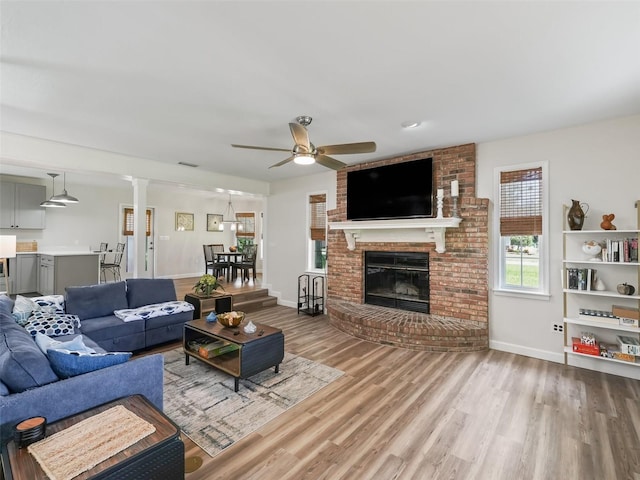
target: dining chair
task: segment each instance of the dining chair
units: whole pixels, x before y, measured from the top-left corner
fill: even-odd
[[[215,274],[215,259],[213,251],[212,245],[208,244],[203,244],[203,249],[205,264],[205,274],[208,274],[211,268],[211,274]]]
[[[231,264],[234,271],[234,279],[239,271],[241,272],[242,281],[250,279],[249,274],[250,270],[252,273],[252,277],[255,282],[256,278],[256,259],[257,249],[256,245],[246,245],[243,250],[241,260]]]
[[[102,262],[100,267],[102,280],[106,283],[106,272],[109,271],[112,273],[113,279],[115,281],[121,281],[120,263],[121,264],[125,248],[125,243],[118,243],[115,251],[114,256],[113,262]]]

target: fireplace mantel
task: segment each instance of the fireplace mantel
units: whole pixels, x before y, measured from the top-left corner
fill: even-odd
[[[360,221],[330,222],[328,227],[333,230],[343,230],[349,251],[354,250],[357,242],[436,242],[436,252],[445,253],[445,233],[447,228],[458,228],[462,218],[446,217],[448,218],[428,218]]]

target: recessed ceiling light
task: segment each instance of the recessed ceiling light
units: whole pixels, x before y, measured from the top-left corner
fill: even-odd
[[[405,121],[401,123],[402,128],[409,129],[415,128],[419,126],[422,123],[419,121]]]

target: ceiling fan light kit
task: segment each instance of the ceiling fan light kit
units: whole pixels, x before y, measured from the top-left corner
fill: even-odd
[[[272,168],[281,166],[292,161],[297,164],[302,165],[308,165],[316,163],[331,169],[338,170],[346,166],[346,164],[327,155],[344,154],[371,153],[376,151],[376,146],[375,142],[364,142],[344,144],[339,144],[316,147],[310,142],[308,133],[306,127],[312,122],[312,117],[303,115],[296,117],[296,123],[289,123],[290,130],[295,143],[291,150],[281,148],[246,145],[232,144],[232,147],[239,148],[273,151],[286,151],[291,153],[291,156],[269,167]]]

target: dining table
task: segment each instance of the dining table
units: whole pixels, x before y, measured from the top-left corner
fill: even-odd
[[[232,252],[220,252],[216,253],[216,262],[221,263],[226,263],[226,278],[227,282],[231,281],[231,277],[232,263],[236,262],[238,258],[242,258],[243,253],[238,251]],[[232,279],[235,280],[235,277]]]

